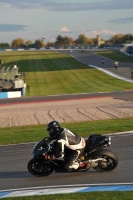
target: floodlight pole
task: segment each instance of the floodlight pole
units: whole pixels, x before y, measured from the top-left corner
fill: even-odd
[[[47,38],[43,37],[42,36],[42,40],[45,47],[45,39]]]

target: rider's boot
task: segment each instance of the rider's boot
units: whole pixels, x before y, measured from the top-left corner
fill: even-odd
[[[87,169],[89,169],[91,164],[89,161],[83,161],[85,162],[80,162],[79,167]]]

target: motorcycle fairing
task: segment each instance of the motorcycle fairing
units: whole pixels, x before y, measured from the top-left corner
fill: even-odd
[[[92,134],[94,135],[90,135],[88,139],[86,141],[86,145],[85,152],[90,152],[94,150],[109,146],[111,146],[111,137],[107,136],[103,136],[98,134]]]

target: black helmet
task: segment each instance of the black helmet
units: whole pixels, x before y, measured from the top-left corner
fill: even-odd
[[[56,121],[51,121],[47,126],[47,131],[48,131],[51,138],[55,138],[59,133],[60,135],[60,131],[61,127],[60,124]]]

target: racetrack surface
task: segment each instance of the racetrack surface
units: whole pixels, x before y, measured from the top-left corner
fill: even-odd
[[[119,159],[119,163],[117,167],[114,171],[110,172],[98,172],[92,169],[86,172],[64,173],[54,173],[47,177],[43,177],[39,178],[32,176],[27,170],[27,164],[31,157],[31,151],[34,143],[29,144],[25,144],[5,146],[0,146],[1,157],[0,172],[0,190],[12,189],[32,187],[49,186],[67,185],[78,184],[100,184],[105,183],[103,184],[110,183],[133,183],[133,170],[132,166],[133,156],[132,151],[133,153],[133,131],[131,134],[127,133],[120,135],[112,136],[112,145],[109,149],[115,152]]]

